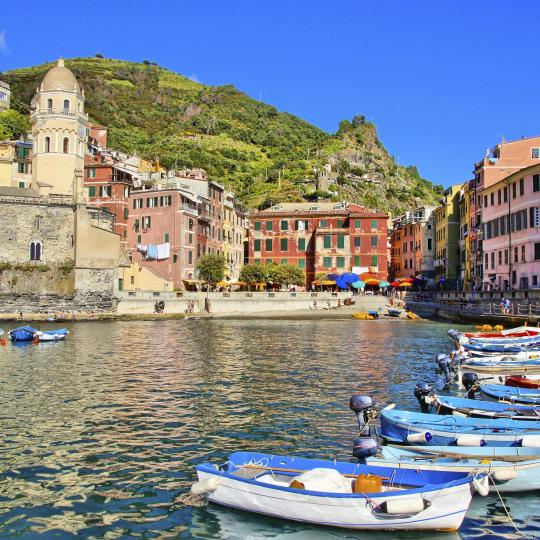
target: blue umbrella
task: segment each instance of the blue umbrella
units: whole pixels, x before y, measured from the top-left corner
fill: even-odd
[[[349,287],[349,283],[344,282],[342,279],[337,279],[336,282],[337,287],[341,289],[348,289]]]
[[[379,285],[380,288],[385,288],[390,286],[390,283],[387,282],[383,280],[383,281],[380,282]]]
[[[359,289],[365,288],[365,282],[361,280],[360,280],[353,283],[352,282],[352,287]]]
[[[360,280],[360,278],[358,275],[351,272],[346,272],[339,277],[339,280],[349,285],[354,283]]]

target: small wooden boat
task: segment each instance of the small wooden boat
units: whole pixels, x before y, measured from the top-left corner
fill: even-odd
[[[69,333],[68,329],[62,328],[48,331],[36,331],[34,337],[38,339],[39,342],[43,342],[56,341],[64,340]]]
[[[411,311],[408,311],[407,314],[406,313],[408,319],[415,320],[420,319],[420,317],[418,315]]]
[[[392,445],[381,447],[379,455],[369,457],[365,462],[371,466],[396,467],[417,470],[473,473],[484,472],[490,475],[489,490],[501,492],[522,492],[540,489],[540,449],[531,448],[445,447],[439,446],[419,447],[397,447]]]
[[[484,394],[492,398],[509,403],[517,403],[533,405],[540,405],[540,390],[515,387],[511,387],[499,384],[481,384],[478,389]]]
[[[436,394],[432,396],[432,406],[438,414],[451,414],[457,416],[464,416],[476,418],[512,418],[518,420],[540,420],[540,407],[533,405],[517,404],[482,400],[450,396],[440,396]]]
[[[400,317],[402,310],[397,308],[388,308],[387,311],[388,316],[393,317]]]
[[[517,376],[510,376],[506,378],[504,385],[505,384],[507,386],[534,389],[538,389],[540,392],[540,376],[537,378],[533,377]]]
[[[33,341],[35,334],[38,330],[30,326],[22,326],[9,331],[8,334],[12,342]]]
[[[209,501],[226,506],[279,518],[321,525],[354,529],[412,530],[457,530],[461,524],[471,501],[474,482],[479,483],[487,478],[483,473],[471,475],[461,472],[433,471],[388,467],[374,467],[363,464],[310,459],[245,452],[231,454],[222,468],[206,463],[196,466],[198,482],[192,486],[192,492],[198,495],[206,495]]]
[[[438,415],[397,410],[391,405],[381,410],[380,414],[381,428],[381,436],[391,443],[405,444],[449,446],[540,446],[540,421],[515,420],[510,418],[482,419],[449,415]]]
[[[475,373],[480,381],[487,382],[501,383],[505,381],[508,376],[521,376],[525,375],[530,376],[540,376],[540,361],[536,360],[519,361],[515,361],[510,358],[506,361],[503,357],[502,361],[469,360],[463,363],[458,366],[458,379],[461,383],[464,373]]]

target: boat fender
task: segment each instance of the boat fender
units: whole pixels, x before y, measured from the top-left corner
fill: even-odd
[[[527,435],[529,436],[524,436],[521,440],[521,446],[524,447],[540,447],[540,436],[536,435]]]
[[[432,434],[428,431],[423,431],[425,432],[413,433],[409,434],[407,437],[407,442],[412,443],[420,443],[429,442],[432,438]]]
[[[498,482],[506,482],[518,477],[517,471],[513,468],[502,468],[504,469],[495,470],[492,475],[494,480]]]
[[[358,459],[363,460],[368,457],[377,454],[379,450],[377,443],[373,438],[367,437],[356,437],[353,442],[353,450],[352,455]]]
[[[437,400],[432,396],[427,396],[425,397],[425,401],[427,404],[431,404],[435,402]]]
[[[421,512],[430,506],[430,502],[422,498],[419,494],[418,496],[404,498],[402,497],[394,497],[390,498],[380,505],[377,509],[388,514],[394,515],[405,514],[412,515]]]
[[[487,496],[489,493],[489,478],[487,475],[479,478],[477,476],[473,481],[473,485],[477,493],[482,496]]]
[[[478,435],[470,435],[467,434],[463,435],[457,436],[456,443],[457,446],[466,446],[483,447],[487,444],[485,439]]]
[[[212,476],[212,477],[201,480],[195,483],[191,487],[191,492],[195,495],[204,495],[210,493],[214,491],[218,488],[220,482],[220,478],[216,476]]]
[[[459,411],[455,410],[453,410],[452,413],[453,416],[460,417],[467,417],[467,415]]]

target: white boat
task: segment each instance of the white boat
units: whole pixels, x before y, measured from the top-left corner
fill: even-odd
[[[518,492],[531,491],[540,489],[540,460],[539,449],[529,448],[520,448],[519,450],[531,450],[531,456],[516,457],[513,462],[506,461],[504,456],[498,457],[492,453],[495,448],[469,447],[427,447],[413,449],[391,446],[385,446],[380,449],[380,454],[370,457],[366,461],[367,465],[383,467],[396,467],[414,470],[449,472],[460,472],[468,474],[483,472],[489,475],[489,491],[494,492]],[[496,448],[496,450],[515,450],[508,448]],[[511,459],[510,454],[506,451],[506,459]]]
[[[56,341],[64,340],[69,333],[67,329],[63,328],[61,329],[57,329],[49,331],[36,331],[34,335],[38,340],[39,342]]]
[[[199,495],[206,495],[209,501],[229,507],[284,519],[343,528],[379,530],[457,530],[461,524],[471,501],[474,483],[485,487],[486,476],[482,474],[472,476],[459,472],[419,471],[405,468],[373,467],[362,464],[308,459],[247,452],[238,452],[230,455],[223,468],[207,463],[196,466],[199,481],[192,486],[192,493]],[[378,485],[378,489],[362,489],[367,484]]]

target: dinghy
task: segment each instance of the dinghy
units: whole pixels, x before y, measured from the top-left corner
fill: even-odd
[[[388,308],[387,311],[388,316],[393,317],[400,317],[402,311],[401,309],[393,308]]]
[[[457,530],[461,524],[471,501],[474,483],[485,486],[486,475],[482,473],[471,475],[462,472],[428,471],[389,467],[374,467],[362,464],[290,457],[247,452],[237,452],[230,455],[225,465],[221,467],[206,463],[196,466],[198,482],[192,486],[192,493],[199,495],[206,495],[209,501],[226,506],[270,516],[313,524],[354,529],[397,530]]]
[[[381,436],[389,442],[401,444],[457,446],[540,446],[540,422],[502,418],[496,419],[482,419],[449,415],[438,415],[412,412],[394,409],[394,405],[390,405],[380,411],[381,431]]]
[[[489,474],[489,481],[488,486],[490,491],[509,492],[522,492],[540,489],[540,456],[537,449],[531,448],[490,448],[468,447],[461,448],[449,447],[405,447],[385,446],[380,449],[380,454],[367,458],[366,463],[372,466],[405,468],[410,470],[457,472],[472,474],[483,472]],[[493,450],[531,451],[530,455],[519,455],[513,454],[498,456]],[[505,461],[512,458],[514,461]]]
[[[69,333],[68,329],[62,328],[48,331],[41,332],[43,331],[36,331],[35,335],[41,343],[42,342],[57,341],[64,340]]]
[[[466,416],[476,418],[512,418],[518,420],[540,420],[540,406],[528,405],[488,401],[458,397],[433,395],[431,398],[433,400],[432,406],[438,414],[452,414],[456,416]]]
[[[518,375],[540,375],[540,361],[536,360],[521,361],[505,360],[504,359],[499,362],[476,360],[468,360],[460,364],[457,369],[457,380],[461,382],[465,373],[475,373],[480,381],[493,382],[497,383],[504,382],[508,376]]]
[[[33,341],[35,333],[37,332],[37,329],[29,326],[22,326],[9,331],[8,334],[12,342]]]
[[[498,400],[510,403],[517,403],[540,406],[540,390],[513,387],[497,384],[481,384],[478,389],[485,395]]]

